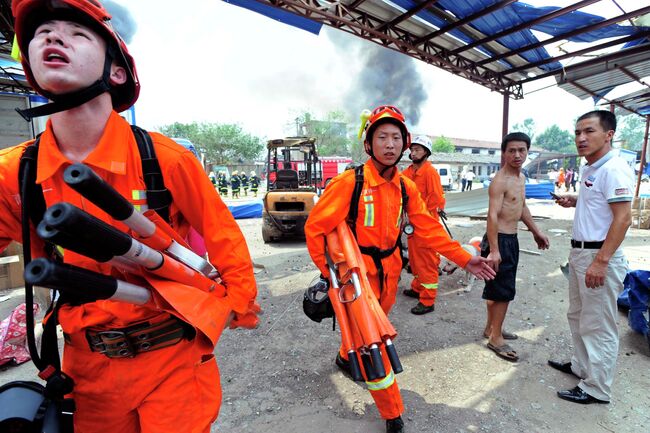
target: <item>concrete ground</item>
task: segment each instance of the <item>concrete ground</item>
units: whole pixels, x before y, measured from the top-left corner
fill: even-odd
[[[617,318],[621,340],[612,404],[581,406],[557,399],[555,391],[575,387],[576,379],[547,367],[547,359],[568,359],[571,353],[571,341],[566,318],[568,301],[566,280],[559,269],[568,256],[572,215],[565,214],[549,201],[530,202],[533,215],[544,216],[538,223],[551,239],[551,249],[538,255],[522,253],[517,280],[517,295],[508,312],[506,328],[520,337],[513,345],[522,358],[516,364],[501,360],[485,347],[486,341],[481,336],[485,319],[485,306],[481,298],[482,284],[476,283],[470,293],[464,291],[466,275],[462,272],[442,277],[435,313],[416,317],[408,312],[416,301],[399,294],[390,318],[399,333],[395,343],[406,371],[397,376],[406,409],[404,416],[407,432],[600,432],[633,433],[647,431],[650,424],[650,351],[645,339],[631,330],[623,313]],[[216,349],[222,377],[223,401],[219,417],[211,431],[301,433],[350,432],[365,433],[385,431],[374,404],[364,387],[347,379],[335,366],[333,361],[340,341],[338,331],[332,333],[332,322],[313,323],[302,313],[302,292],[318,273],[309,258],[303,242],[295,241],[273,244],[263,244],[259,218],[239,221],[255,263],[263,266],[257,273],[259,301],[264,311],[259,329],[225,331]],[[631,229],[623,246],[633,269],[650,269],[650,231]],[[486,222],[452,217],[449,227],[456,238],[465,241],[484,232]],[[0,383],[21,379],[34,379],[35,368],[27,364],[0,370]],[[20,301],[21,291],[0,292],[11,297],[0,304],[0,316],[4,317]],[[536,250],[531,234],[522,230],[520,234],[521,249]],[[411,276],[403,273],[399,290],[409,287]]]

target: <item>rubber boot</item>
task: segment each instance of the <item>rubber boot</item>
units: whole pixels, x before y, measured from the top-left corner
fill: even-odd
[[[402,416],[393,419],[387,420],[386,421],[386,432],[389,433],[403,433],[404,431],[404,423],[401,417]]]
[[[420,302],[416,305],[416,306],[411,309],[411,313],[415,315],[423,315],[434,311],[435,307],[435,305],[430,306],[426,306]]]
[[[412,289],[404,289],[403,292],[403,294],[407,296],[412,298],[419,299],[419,293]]]

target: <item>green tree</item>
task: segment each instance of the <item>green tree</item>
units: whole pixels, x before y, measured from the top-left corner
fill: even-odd
[[[188,139],[204,152],[210,161],[217,164],[225,164],[247,160],[253,160],[259,157],[264,147],[263,140],[246,132],[237,124],[224,124],[201,122],[186,124],[176,122],[159,128],[162,133],[168,136]]]
[[[441,136],[432,142],[432,152],[450,153],[454,153],[455,149],[455,145],[453,143],[448,137]]]
[[[301,113],[296,119],[299,135],[303,135],[316,138],[317,151],[320,155],[335,156],[350,156],[352,148],[352,142],[349,137],[348,128],[348,124],[343,111],[336,110],[327,113],[324,119],[320,120],[315,119],[314,115],[308,111]]]
[[[532,142],[536,134],[536,129],[534,120],[531,118],[527,118],[521,123],[516,123],[512,128],[512,132],[522,132],[527,134],[530,138]]]
[[[615,139],[621,141],[621,147],[627,149],[636,151],[641,150],[643,144],[645,129],[645,119],[637,115],[628,115],[623,117],[619,120]]]
[[[562,130],[558,125],[553,125],[549,127],[536,137],[535,145],[543,149],[554,152],[569,153],[576,153],[573,134],[566,130]]]

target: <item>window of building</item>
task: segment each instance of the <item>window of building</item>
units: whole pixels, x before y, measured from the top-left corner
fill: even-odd
[[[480,153],[480,149],[472,148],[471,151],[472,154],[478,154]]]
[[[495,150],[490,150],[489,149],[488,154],[493,155],[495,154]]]

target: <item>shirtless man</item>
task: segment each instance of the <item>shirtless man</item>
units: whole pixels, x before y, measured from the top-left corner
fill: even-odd
[[[537,227],[525,202],[525,177],[521,172],[522,166],[526,159],[530,145],[530,139],[525,133],[515,132],[505,136],[500,147],[505,159],[504,165],[496,174],[489,187],[489,207],[487,223],[487,232],[481,245],[481,255],[488,258],[497,273],[495,280],[486,281],[483,296],[487,305],[487,321],[483,336],[489,338],[487,346],[501,358],[514,362],[519,359],[518,354],[506,343],[504,339],[517,339],[516,335],[503,332],[502,327],[509,304],[514,298],[516,276],[519,254],[519,247],[517,238],[518,222],[522,221],[532,233],[539,249],[548,249],[550,240]]]

